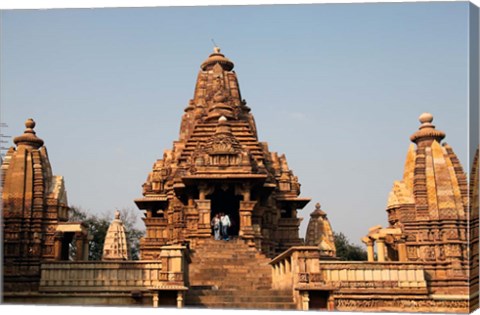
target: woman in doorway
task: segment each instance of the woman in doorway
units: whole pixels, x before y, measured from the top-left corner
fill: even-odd
[[[212,220],[211,223],[212,228],[213,226],[214,235],[214,239],[217,240],[221,240],[221,225],[220,214],[216,214]]]

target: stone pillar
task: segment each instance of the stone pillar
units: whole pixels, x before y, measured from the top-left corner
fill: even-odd
[[[384,240],[380,239],[378,239],[377,242],[377,250],[378,262],[384,262],[385,260],[385,244]]]
[[[198,210],[193,203],[194,203],[193,198],[192,201],[192,205],[185,206],[185,214],[187,231],[186,232],[186,237],[196,236],[197,234],[198,227],[199,223],[199,215]],[[190,204],[190,198],[189,200],[189,204]]]
[[[173,245],[169,246],[165,246],[161,247],[160,256],[162,263],[162,272],[168,272],[168,281],[177,285],[183,285],[188,279],[188,275],[186,275],[188,268],[186,264],[185,251],[186,247],[182,246]]]
[[[307,291],[303,291],[301,295],[302,305],[302,310],[306,311],[309,310],[309,292]]]
[[[328,311],[332,311],[335,310],[335,301],[332,295],[331,296],[332,292],[330,292],[330,296],[328,297],[327,304],[327,309]]]
[[[374,261],[374,243],[371,239],[371,241],[367,242],[367,253],[369,263]]]
[[[92,239],[93,241],[93,236],[89,234],[85,237],[84,242],[84,252],[83,254],[84,260],[89,260],[89,243]]]
[[[239,236],[244,239],[248,241],[251,246],[254,246],[253,237],[254,239],[254,231],[252,225],[252,216],[253,208],[255,207],[256,201],[240,201],[239,213],[240,215],[240,225]]]
[[[80,260],[84,260],[84,242],[85,244],[84,238],[85,238],[83,234],[84,233],[78,232],[76,233],[75,234],[76,253],[76,255],[75,260],[79,261]]]
[[[210,224],[211,218],[210,219],[211,207],[211,201],[209,200],[203,199],[199,199],[194,201],[196,202],[196,203],[199,216],[198,223],[197,235],[201,237],[210,237],[211,235],[211,228]]]
[[[398,255],[399,261],[403,262],[407,261],[407,252],[406,247],[405,240],[402,239],[397,241],[398,247]]]
[[[184,306],[184,292],[182,291],[177,291],[177,308],[183,308]]]
[[[153,306],[154,308],[158,308],[159,306],[159,292],[157,291],[156,290],[153,294],[152,300],[153,302]]]
[[[60,261],[62,258],[62,247],[63,239],[64,237],[63,232],[56,232],[54,238],[54,259],[58,261]]]

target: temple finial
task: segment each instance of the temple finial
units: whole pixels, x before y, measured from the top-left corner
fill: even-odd
[[[213,52],[217,54],[220,53],[221,49],[220,48],[216,43],[213,38],[211,40],[214,46],[213,50],[215,51]]]
[[[419,128],[410,138],[411,141],[416,143],[417,145],[421,142],[425,144],[431,144],[434,140],[440,143],[441,139],[445,138],[445,132],[435,129],[435,125],[432,124],[433,119],[433,115],[427,112],[423,112],[418,118],[421,124]]]
[[[427,127],[435,127],[431,124],[433,120],[433,116],[431,113],[425,112],[420,115],[418,119],[422,124],[420,127],[420,129]]]
[[[214,44],[214,49],[213,47],[214,53],[210,54],[209,58],[202,63],[201,67],[202,71],[211,70],[215,64],[219,64],[225,72],[226,71],[230,71],[233,69],[234,65],[232,61],[231,61],[227,58],[220,52],[221,50],[212,39],[212,41]]]
[[[14,138],[14,142],[17,146],[22,145],[30,146],[36,149],[40,148],[44,143],[43,140],[37,137],[34,128],[36,124],[34,120],[32,118],[28,118],[25,122],[25,126],[26,128],[23,134],[19,136]]]

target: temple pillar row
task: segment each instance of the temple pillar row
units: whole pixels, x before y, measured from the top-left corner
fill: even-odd
[[[89,250],[89,235],[82,232],[74,232],[75,238],[75,243],[76,247],[75,260],[78,261],[84,260],[88,260]],[[65,237],[65,232],[57,231],[54,237],[54,260],[58,261],[68,259],[68,257],[62,257],[63,247],[67,245],[63,244],[70,238]]]

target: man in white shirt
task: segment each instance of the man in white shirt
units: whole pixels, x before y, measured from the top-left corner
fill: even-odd
[[[221,222],[222,232],[223,239],[228,241],[229,239],[228,233],[228,229],[231,225],[231,222],[228,215],[223,213],[222,213],[220,218]]]

